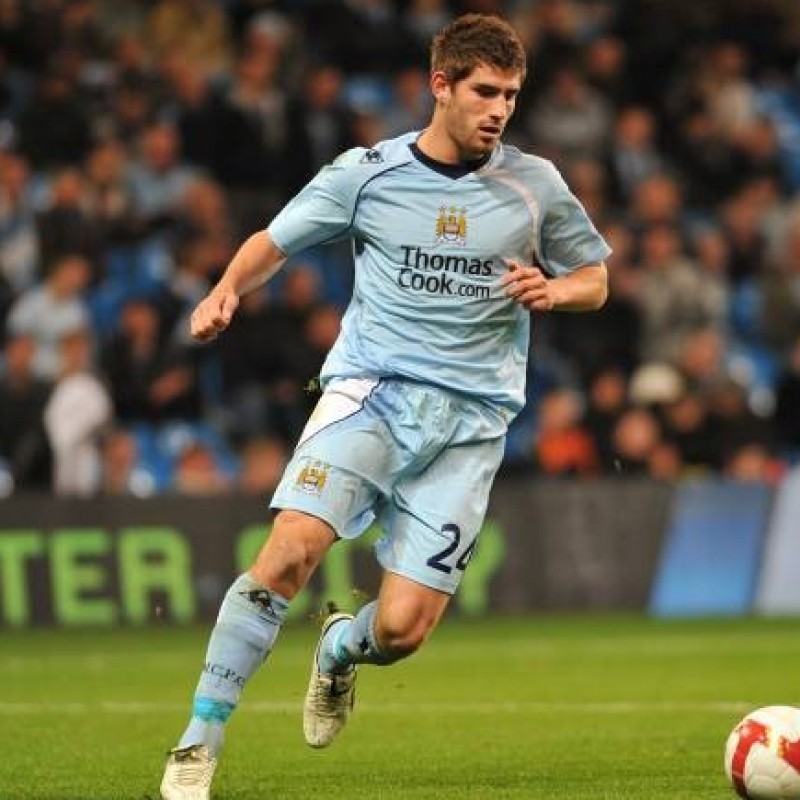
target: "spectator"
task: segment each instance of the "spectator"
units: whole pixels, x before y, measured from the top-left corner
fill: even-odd
[[[95,221],[87,213],[84,208],[84,179],[79,170],[70,168],[62,170],[55,176],[51,186],[51,198],[49,207],[39,215],[37,222],[41,247],[41,256],[43,268],[46,273],[53,263],[68,255],[81,256],[90,266],[93,277],[98,277],[100,270],[100,245],[99,232]]]
[[[600,156],[609,141],[612,123],[611,108],[601,94],[591,87],[577,69],[564,66],[555,74],[552,85],[547,88],[525,122],[527,132],[538,152],[545,156],[568,162],[578,156]]]
[[[720,469],[722,465],[722,433],[719,422],[711,416],[705,398],[696,392],[689,391],[673,402],[665,404],[663,408],[664,432],[665,438],[675,446],[687,468],[709,472]]]
[[[650,455],[648,463],[649,476],[657,480],[674,482],[679,480],[685,469],[679,449],[673,443],[666,441],[661,441],[654,449]]]
[[[724,200],[719,211],[726,238],[731,246],[731,262],[730,275],[732,282],[736,284],[759,273],[765,263],[765,240],[760,225],[761,208],[753,200],[753,196],[745,191],[741,190]]]
[[[683,234],[683,220],[684,210],[681,189],[676,178],[672,175],[665,173],[659,173],[643,179],[632,187],[632,195],[628,207],[630,211],[630,221],[636,233],[642,233],[655,226],[664,225],[674,228],[679,233]]]
[[[731,378],[721,380],[717,385],[710,386],[706,393],[709,412],[714,425],[719,429],[720,449],[724,461],[734,453],[744,447],[755,445],[773,451],[775,443],[774,428],[772,421],[755,413],[748,404],[748,394],[744,386]]]
[[[617,421],[612,431],[612,457],[616,475],[650,475],[652,460],[658,457],[663,442],[658,421],[652,412],[642,408],[633,408],[624,412]]]
[[[157,59],[162,59],[174,53],[178,54],[197,69],[204,69],[219,73],[224,72],[232,62],[230,35],[227,18],[219,5],[211,0],[158,0],[147,18],[145,39]]]
[[[566,172],[566,177],[572,191],[576,195],[592,218],[604,219],[609,216],[608,202],[610,194],[608,186],[608,174],[605,164],[598,158],[579,156],[569,162]]]
[[[696,76],[697,85],[701,101],[708,110],[715,127],[727,141],[736,142],[743,132],[756,118],[756,90],[747,77],[748,65],[748,56],[745,50],[736,43],[723,41],[712,46],[707,56],[700,61]]]
[[[686,337],[675,362],[686,382],[688,390],[692,391],[696,390],[704,393],[720,385],[729,378],[729,368],[726,357],[726,343],[719,331],[711,328],[705,328],[693,332]]]
[[[41,78],[35,96],[21,113],[18,126],[20,151],[39,169],[58,169],[82,162],[88,152],[91,142],[91,133],[87,111],[74,83],[56,66],[51,66]]]
[[[222,494],[229,492],[231,488],[230,478],[218,467],[212,449],[198,440],[188,444],[178,456],[173,475],[172,490],[178,493],[193,495]]]
[[[108,118],[102,126],[104,135],[118,139],[128,147],[135,147],[143,136],[147,127],[154,123],[157,105],[156,92],[153,79],[122,73],[111,95]]]
[[[36,377],[32,369],[36,345],[32,337],[21,335],[10,339],[5,346],[3,354],[4,369],[0,375],[0,458],[4,461],[12,476],[16,490],[47,489],[51,486],[51,456],[48,443],[42,423],[42,416],[51,388],[50,383]]]
[[[177,343],[190,344],[189,329],[189,314],[202,297],[210,290],[212,279],[228,260],[229,253],[224,244],[209,236],[197,236],[185,240],[176,247],[175,271],[168,281],[163,294],[159,299],[164,337]]]
[[[312,13],[306,16],[306,27],[314,49],[324,60],[341,65],[347,74],[370,74],[385,75],[397,70],[406,60],[409,54],[420,54],[414,46],[414,39],[403,24],[390,0],[333,0],[327,3],[316,4]]]
[[[245,495],[267,496],[273,493],[278,484],[284,469],[288,456],[287,449],[279,439],[272,437],[256,437],[251,439],[246,443],[241,452],[241,466],[236,485],[237,490]]]
[[[631,93],[626,74],[627,49],[626,45],[620,38],[610,35],[601,35],[587,43],[584,61],[584,66],[587,79],[593,88],[601,92],[605,99],[617,109],[623,107],[630,98]]]
[[[289,132],[287,128],[287,94],[278,82],[279,53],[274,50],[241,53],[236,62],[232,83],[222,98],[215,123],[217,139],[213,170],[214,177],[229,188],[232,216],[239,228],[238,233],[256,229],[276,213],[285,194],[283,184],[288,164]]]
[[[558,389],[544,396],[539,406],[539,426],[535,439],[535,459],[542,474],[551,476],[590,475],[598,472],[598,458],[594,443],[590,435],[582,423],[582,406],[580,397],[575,391],[568,389]]]
[[[124,247],[136,241],[142,233],[140,221],[134,209],[133,198],[125,179],[127,156],[124,146],[118,140],[108,139],[94,146],[88,155],[85,167],[85,183],[80,199],[82,207],[91,222],[100,252],[105,254],[118,247]]]
[[[775,263],[762,270],[751,286],[755,288],[757,301],[754,317],[755,333],[759,341],[778,354],[788,353],[800,332],[800,212],[796,211],[790,215],[781,240]]]
[[[103,26],[98,11],[98,4],[93,0],[73,0],[64,6],[59,22],[59,44],[62,49],[74,52],[78,57],[81,64],[89,64],[93,65],[103,60],[107,55],[109,47],[107,31]]]
[[[11,152],[0,152],[0,274],[7,285],[17,292],[30,288],[40,276],[40,244],[36,221],[28,162],[23,156]]]
[[[687,201],[697,208],[708,209],[715,207],[729,195],[739,180],[734,147],[719,134],[709,113],[701,108],[695,108],[685,114],[677,123],[678,131],[676,147],[677,160],[686,192]]]
[[[790,451],[793,462],[800,459],[800,335],[795,340],[788,360],[778,380],[776,391],[775,422],[778,438]]]
[[[431,111],[430,104],[431,96],[428,87],[427,75],[423,70],[416,68],[406,68],[395,75],[392,88],[392,100],[389,110],[384,119],[384,128],[387,136],[392,137],[410,130],[422,130],[427,124]]]
[[[34,371],[38,378],[54,380],[61,370],[59,344],[66,334],[79,330],[85,330],[89,323],[88,313],[82,295],[89,282],[91,271],[88,262],[81,256],[65,255],[56,262],[42,284],[38,284],[22,294],[10,309],[8,320],[8,329],[12,335],[30,335],[37,344],[34,359]]]
[[[647,109],[640,106],[630,106],[621,110],[616,118],[613,138],[609,151],[609,162],[616,198],[623,203],[628,201],[632,196],[636,187],[644,180],[665,172],[667,166],[664,158],[658,150],[655,138],[656,132],[656,121],[654,115]]]
[[[619,418],[627,408],[627,377],[618,367],[610,366],[599,370],[591,379],[588,389],[588,404],[585,416],[585,425],[594,443],[599,463],[603,472],[610,472],[613,468],[612,445],[612,432]]]
[[[677,358],[687,337],[699,329],[722,329],[727,311],[725,289],[719,282],[701,274],[698,264],[689,259],[683,251],[678,231],[669,225],[657,225],[647,230],[642,236],[642,273],[638,296],[642,317],[642,354],[646,359],[671,361]]]
[[[139,155],[131,162],[127,178],[135,211],[152,233],[167,233],[175,223],[180,203],[188,188],[197,175],[196,171],[180,160],[180,142],[174,127],[165,124],[157,123],[146,128],[141,138]]]
[[[199,69],[189,61],[173,55],[164,63],[163,72],[168,82],[171,95],[168,105],[168,113],[179,135],[182,155],[189,164],[209,172],[213,170],[217,139],[216,117],[218,112],[219,100],[211,79],[205,70]]]
[[[772,180],[781,191],[785,190],[788,181],[784,173],[777,129],[775,124],[768,118],[759,117],[742,126],[738,132],[734,142],[737,171],[739,175],[739,186],[745,185],[751,181],[761,178]]]
[[[290,186],[298,189],[321,168],[332,161],[353,144],[351,126],[353,116],[342,100],[343,78],[341,71],[334,65],[322,64],[311,68],[304,82],[301,94],[291,100],[291,113],[295,119],[294,126],[299,134],[293,146],[293,160],[297,158],[297,168],[290,180]]]
[[[616,222],[611,222],[601,231],[614,252],[614,268],[609,270],[610,295],[604,307],[594,314],[571,318],[552,317],[553,342],[560,352],[568,354],[584,382],[597,370],[608,364],[615,364],[627,374],[633,371],[640,358],[642,322],[638,299],[640,274],[630,261],[633,255],[633,239],[628,228]]]
[[[709,4],[699,27],[696,8],[670,3],[585,3],[557,0],[530,3],[361,0],[294,3],[138,0],[27,3],[0,0],[0,340],[35,339],[34,377],[46,384],[59,374],[57,343],[66,332],[89,325],[81,277],[60,297],[57,263],[76,256],[92,265],[94,282],[85,295],[119,401],[121,372],[135,376],[136,419],[220,419],[239,445],[252,435],[278,435],[291,444],[311,396],[302,390],[323,357],[340,313],[326,303],[350,296],[349,253],[331,250],[313,253],[314,266],[296,278],[287,270],[284,293],[249,297],[237,327],[218,348],[181,348],[184,306],[228,260],[233,241],[268,222],[275,209],[314,173],[355,143],[368,146],[420,114],[428,34],[458,11],[502,9],[519,24],[536,78],[519,97],[513,136],[526,146],[534,136],[556,161],[571,188],[598,221],[613,248],[610,300],[599,313],[579,319],[542,319],[535,330],[548,356],[536,363],[536,392],[551,385],[583,385],[591,422],[595,392],[606,386],[618,402],[622,380],[636,396],[652,357],[680,367],[682,380],[720,436],[714,469],[745,471],[759,459],[745,448],[755,440],[769,457],[799,458],[800,433],[795,432],[794,351],[800,333],[799,250],[793,190],[800,184],[800,115],[793,97],[798,12],[792,3]],[[155,334],[136,334],[137,358],[114,363],[130,299],[153,306]],[[682,474],[681,444],[661,438],[639,471],[665,478]],[[522,415],[508,457],[531,461],[532,417]],[[604,471],[614,463],[613,436],[600,434],[602,412],[590,427]],[[608,426],[627,413],[625,403],[608,412]],[[691,416],[692,402],[672,408],[672,414]],[[611,364],[620,374],[594,381]],[[667,416],[663,399],[647,411]],[[774,440],[753,433],[773,426]],[[154,367],[152,347],[163,353]]]
[[[337,308],[329,304],[319,304],[312,309],[305,320],[302,338],[286,349],[286,356],[288,365],[295,384],[302,391],[297,404],[304,409],[305,418],[312,412],[318,398],[316,392],[312,390],[320,373],[324,360],[339,334],[341,325],[341,314]],[[298,421],[297,426],[303,424]],[[301,433],[298,427],[297,434]]]
[[[123,307],[119,330],[102,349],[101,360],[103,372],[108,378],[117,421],[126,424],[141,422],[158,423],[172,419],[199,419],[201,403],[196,369],[184,348],[163,346],[160,318],[154,306],[146,300],[132,299]]]
[[[763,444],[751,443],[738,448],[727,456],[723,465],[723,474],[732,480],[740,482],[775,483],[781,476],[782,468]]]
[[[130,433],[122,429],[110,430],[104,437],[102,444],[102,490],[104,494],[115,495],[127,495],[131,494],[146,495],[152,492],[142,491],[143,486],[137,482],[136,467],[139,455],[136,438]]]
[[[226,263],[231,253],[232,225],[225,194],[221,186],[213,180],[205,177],[197,177],[189,182],[180,196],[176,211],[176,238],[181,239],[200,237],[227,248]]]
[[[421,62],[426,54],[432,37],[453,17],[446,0],[411,0],[406,14],[407,28],[419,58],[414,60]]]
[[[92,340],[88,330],[80,329],[64,335],[60,343],[62,370],[44,410],[44,422],[54,458],[53,487],[57,495],[86,497],[96,494],[102,487],[101,436],[113,420],[113,409],[110,396],[104,385],[92,372]]]

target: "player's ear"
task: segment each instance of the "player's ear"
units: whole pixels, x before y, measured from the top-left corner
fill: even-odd
[[[447,102],[450,97],[450,85],[443,71],[436,70],[431,73],[430,82],[431,91],[436,102],[441,103]]]

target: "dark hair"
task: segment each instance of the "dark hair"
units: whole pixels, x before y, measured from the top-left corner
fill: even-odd
[[[450,82],[455,83],[467,77],[479,64],[502,70],[517,70],[525,77],[527,59],[525,49],[515,30],[508,22],[497,16],[471,13],[458,17],[446,26],[434,37],[431,49],[431,70],[443,72]]]

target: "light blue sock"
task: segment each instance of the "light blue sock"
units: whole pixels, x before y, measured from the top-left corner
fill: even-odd
[[[340,673],[349,671],[356,664],[365,663],[377,665],[388,665],[397,660],[382,653],[377,645],[374,628],[378,602],[374,601],[363,606],[352,621],[344,621],[332,626],[324,638],[320,650],[319,661],[320,671],[327,673]]]
[[[214,756],[221,750],[225,724],[238,703],[241,692],[246,682],[264,661],[272,648],[285,618],[288,607],[286,599],[261,586],[248,574],[242,574],[230,587],[223,601],[209,641],[204,668],[196,688],[191,720],[179,743],[179,748],[195,744],[205,744]]]

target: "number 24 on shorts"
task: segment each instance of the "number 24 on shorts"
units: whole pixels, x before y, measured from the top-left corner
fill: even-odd
[[[427,565],[437,570],[446,574],[450,574],[453,570],[453,566],[444,562],[457,552],[461,543],[461,532],[459,526],[454,523],[447,523],[441,527],[442,533],[448,533],[452,535],[452,540],[447,547],[427,560]],[[458,558],[454,567],[463,572],[472,557],[477,541],[477,536],[471,542],[465,549]]]

